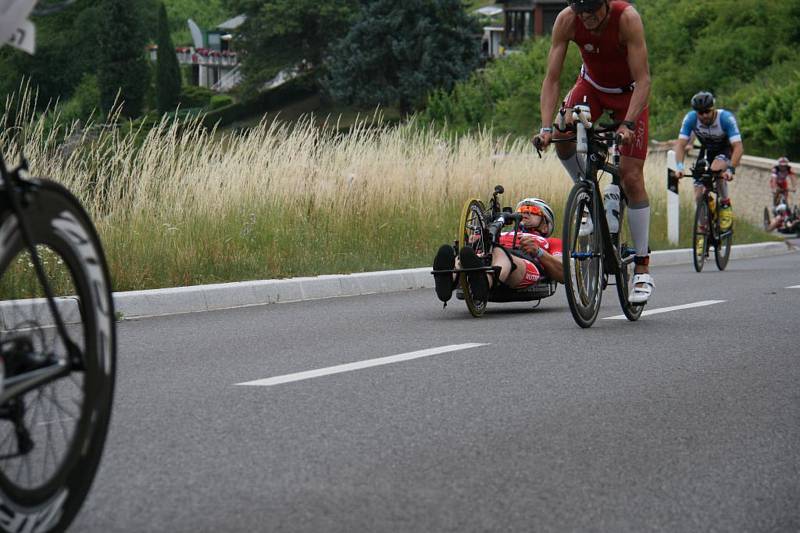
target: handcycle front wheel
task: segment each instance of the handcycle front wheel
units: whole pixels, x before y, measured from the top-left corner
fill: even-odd
[[[592,189],[583,182],[575,185],[571,191],[566,204],[563,232],[563,268],[565,289],[571,313],[576,323],[583,328],[591,327],[598,315],[602,297],[603,263],[603,250],[600,236],[601,228],[598,218],[597,207],[594,203]],[[593,223],[593,231],[587,235],[580,236],[580,230],[584,217],[590,217]]]
[[[709,212],[707,203],[704,199],[697,203],[693,231],[692,241],[693,255],[693,262],[694,268],[698,273],[702,271],[707,256],[708,242],[710,232],[708,231],[709,225]]]
[[[635,250],[632,245],[632,236],[625,214],[625,202],[620,202],[619,225],[619,234],[617,235],[618,251],[621,258],[621,267],[619,271],[615,273],[615,279],[618,297],[623,312],[627,319],[631,321],[635,321],[639,319],[644,308],[644,304],[631,304],[629,300],[630,290],[630,281],[634,271],[635,266],[632,259],[635,255]]]
[[[31,361],[38,360],[43,367],[54,368],[56,363],[68,370],[60,377],[37,385],[26,392],[9,397],[0,407],[0,505],[4,514],[0,530],[15,530],[13,524],[27,524],[34,531],[63,531],[75,517],[93,481],[103,449],[110,418],[115,376],[116,338],[110,280],[101,245],[87,214],[70,193],[57,184],[44,180],[33,180],[22,212],[46,278],[56,298],[56,307],[65,327],[68,342],[60,335],[40,281],[33,268],[33,256],[23,239],[17,217],[8,210],[0,212],[0,293],[2,312],[0,338],[5,366],[4,386],[13,381],[31,379]]]
[[[470,199],[465,203],[460,220],[458,239],[458,247],[471,246],[478,256],[482,257],[491,252],[491,244],[485,216],[485,207],[482,201],[478,199]],[[482,298],[476,297],[470,286],[467,274],[461,273],[459,277],[459,283],[464,295],[464,300],[471,315],[478,318],[483,315],[487,306],[488,297]]]

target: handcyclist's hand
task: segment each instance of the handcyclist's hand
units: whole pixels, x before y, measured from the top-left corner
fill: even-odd
[[[532,236],[528,235],[524,235],[520,237],[519,245],[521,250],[527,254],[531,255],[535,255],[539,247],[539,243]]]
[[[633,143],[635,139],[635,133],[626,126],[621,124],[616,133],[621,137],[619,144],[624,145],[629,145]]]

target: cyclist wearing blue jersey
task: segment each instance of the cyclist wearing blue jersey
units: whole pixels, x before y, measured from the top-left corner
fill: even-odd
[[[704,158],[710,162],[711,171],[719,172],[722,179],[719,183],[720,205],[719,217],[721,230],[726,230],[731,227],[733,217],[727,182],[732,180],[743,153],[743,146],[741,136],[735,116],[730,111],[715,108],[714,96],[709,92],[698,92],[691,100],[692,110],[685,116],[675,148],[677,167],[677,177],[682,178],[684,171],[684,158],[687,146],[693,136],[701,143],[702,148],[697,160]],[[700,201],[703,193],[703,183],[695,181],[696,200]]]

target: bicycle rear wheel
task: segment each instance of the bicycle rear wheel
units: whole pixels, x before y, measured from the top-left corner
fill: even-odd
[[[620,202],[619,227],[619,233],[616,238],[618,245],[618,250],[622,263],[621,269],[615,274],[615,278],[618,297],[624,315],[631,321],[635,321],[639,319],[644,308],[643,304],[636,305],[629,303],[630,285],[630,281],[632,277],[635,266],[633,262],[635,255],[635,249],[629,225],[625,216],[625,212],[626,202]]]
[[[582,182],[574,186],[567,200],[563,232],[563,266],[566,295],[573,318],[580,327],[587,328],[593,324],[599,312],[602,295],[603,268],[602,255],[603,251],[600,235],[601,227],[590,187]],[[594,229],[589,235],[580,236],[581,223],[585,215],[591,217]]]
[[[44,296],[44,290],[33,268],[32,255],[23,240],[17,218],[9,211],[0,212],[0,292],[2,315],[0,344],[5,365],[4,394],[12,392],[9,386],[15,380],[28,380],[32,369],[54,368],[55,363],[67,369],[61,377],[37,385],[26,392],[10,397],[0,405],[0,529],[16,531],[19,524],[36,531],[61,531],[69,525],[78,511],[93,481],[104,445],[110,416],[115,376],[116,337],[110,282],[101,246],[89,218],[76,200],[62,186],[43,180],[37,180],[23,211],[46,278],[56,297],[56,306],[66,328],[68,341],[75,349],[71,352],[55,326],[56,322]]]
[[[484,203],[477,199],[470,199],[465,205],[461,216],[459,230],[459,247],[471,246],[478,256],[482,258],[490,253],[491,247],[490,237],[486,224]],[[488,298],[477,298],[469,285],[468,276],[462,272],[459,276],[459,282],[464,296],[464,300],[471,315],[475,317],[481,317],[486,309]]]
[[[708,228],[709,228],[708,205],[704,198],[697,205],[693,230],[693,236],[692,240],[693,248],[693,261],[695,272],[701,272],[703,268],[707,254],[709,233]]]

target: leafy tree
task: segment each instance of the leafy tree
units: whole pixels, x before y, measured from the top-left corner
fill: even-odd
[[[402,2],[391,0],[374,0],[365,4],[358,21],[344,38],[333,47],[327,66],[330,73],[324,83],[331,96],[336,100],[363,105],[398,105],[402,113],[407,113],[422,104],[428,92],[436,88],[451,89],[456,82],[467,77],[477,67],[479,60],[479,32],[475,20],[467,14],[460,0],[409,0]]]
[[[58,100],[64,101],[70,96],[85,74],[94,71],[97,63],[96,42],[95,37],[98,25],[97,10],[93,0],[77,0],[79,1],[60,12],[46,16],[39,16],[32,18],[37,28],[37,50],[35,55],[31,56],[7,46],[0,50],[0,98],[18,90],[21,77],[27,78],[38,92],[38,107],[42,108]]]
[[[315,67],[319,67],[330,44],[346,33],[358,7],[358,0],[227,0],[231,11],[247,15],[247,20],[240,30],[236,44],[245,53],[242,65],[247,87],[252,89],[271,79],[283,69],[301,64],[305,60]]]
[[[140,0],[99,0],[99,14],[103,21],[97,32],[99,62],[97,73],[102,108],[105,112],[110,110],[119,96],[122,114],[128,117],[134,117],[141,114],[149,80],[149,70],[145,56],[145,35],[140,16]]]
[[[158,50],[156,76],[157,90],[156,94],[159,113],[165,113],[175,109],[179,101],[181,93],[181,78],[180,69],[170,35],[167,13],[164,4],[160,3],[158,22]]]

